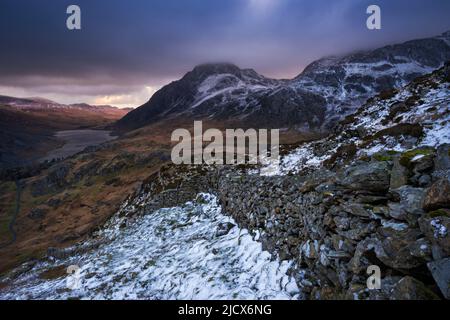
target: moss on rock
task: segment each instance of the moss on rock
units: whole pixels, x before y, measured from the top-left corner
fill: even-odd
[[[426,216],[430,218],[445,217],[449,217],[450,219],[450,210],[446,209],[437,209],[439,210],[432,211],[427,213]]]
[[[393,161],[395,156],[399,154],[400,153],[394,150],[385,150],[372,155],[372,159],[377,160],[375,161],[386,162]]]
[[[423,155],[425,156],[432,155],[435,151],[431,148],[421,148],[419,149],[411,150],[406,152],[402,154],[399,161],[401,165],[407,168],[411,168],[412,164],[411,163],[413,158],[419,155]]]

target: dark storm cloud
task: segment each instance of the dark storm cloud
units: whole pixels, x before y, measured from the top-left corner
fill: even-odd
[[[82,97],[119,96],[148,95],[145,86],[154,88],[179,77],[195,65],[204,62],[224,61],[233,62],[243,67],[250,67],[265,75],[277,77],[292,77],[299,73],[306,64],[324,55],[345,53],[356,49],[369,48],[399,41],[438,34],[449,29],[450,0],[398,0],[375,1],[382,9],[383,30],[374,32],[365,28],[367,6],[375,2],[363,0],[315,0],[136,0],[131,1],[73,0],[38,0],[34,1],[14,0],[1,0],[0,5],[0,88],[13,93],[19,90],[25,94],[59,95],[63,100],[78,100]],[[66,29],[66,7],[71,4],[79,4],[82,12],[82,31],[70,31]]]

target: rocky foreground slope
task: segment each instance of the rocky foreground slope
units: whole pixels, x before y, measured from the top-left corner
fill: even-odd
[[[329,138],[298,146],[283,156],[281,167],[193,167],[168,165],[148,178],[134,195],[130,196],[110,222],[87,242],[65,250],[49,248],[46,259],[25,264],[2,279],[2,297],[61,298],[72,296],[73,292],[63,289],[67,264],[80,263],[84,280],[82,288],[75,293],[78,298],[107,297],[123,298],[148,297],[193,298],[220,291],[225,293],[222,297],[280,297],[314,299],[450,299],[450,63],[442,68],[429,75],[418,78],[402,89],[386,91],[370,100],[355,114],[346,118]],[[179,237],[192,244],[188,249],[197,258],[192,269],[182,271],[186,256],[178,255],[180,244],[171,242]],[[366,269],[372,265],[379,266],[382,273],[381,290],[368,290]],[[196,206],[209,209],[217,196],[223,214],[231,216],[233,220],[211,215],[204,220],[201,212],[189,209]],[[153,272],[172,264],[179,267],[174,278],[181,283],[166,282],[166,276],[155,277]],[[276,272],[264,268],[256,270],[249,265],[268,266],[267,251],[272,255]],[[247,236],[250,246],[242,250],[244,260],[240,260],[240,234]],[[155,254],[152,258],[147,253],[159,250],[175,250],[173,257]],[[252,253],[255,240],[263,245],[252,258],[244,255]],[[211,273],[229,275],[227,279],[211,278]],[[127,297],[123,288],[136,294]],[[201,193],[214,194],[202,200]],[[208,289],[206,293],[198,286],[199,282]],[[172,208],[162,214],[160,208]],[[151,239],[151,250],[145,247]],[[197,204],[189,204],[195,198]]]
[[[217,194],[226,213],[231,215],[241,226],[246,228],[263,244],[263,248],[283,260],[294,261],[296,266],[292,271],[303,294],[309,298],[324,299],[331,298],[368,299],[427,299],[450,298],[450,217],[450,64],[445,67],[427,76],[418,78],[401,90],[388,91],[368,101],[359,111],[342,122],[336,133],[323,140],[303,145],[283,157],[281,168],[240,168],[192,168],[183,172],[179,167],[168,167],[143,187],[142,193],[148,197],[143,207],[135,212],[148,213],[160,206],[170,206],[186,201],[202,190]],[[367,267],[376,264],[382,271],[382,290],[367,290]]]

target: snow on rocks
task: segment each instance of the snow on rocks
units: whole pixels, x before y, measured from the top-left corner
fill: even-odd
[[[441,145],[450,143],[450,88],[445,80],[446,67],[430,75],[414,81],[400,90],[393,90],[389,93],[381,94],[371,99],[355,113],[341,123],[336,133],[324,139],[304,144],[282,157],[279,166],[273,165],[265,166],[259,171],[255,170],[251,172],[263,175],[279,175],[294,174],[304,170],[313,170],[323,165],[325,161],[331,158],[341,146],[353,145],[357,148],[356,157],[371,156],[381,152],[390,151],[400,153],[414,149],[427,147],[436,148]],[[411,161],[420,160],[420,155]]]
[[[0,292],[0,299],[66,299],[70,298],[89,299],[296,299],[301,295],[294,279],[287,274],[291,266],[291,262],[274,260],[268,252],[262,250],[261,244],[255,241],[246,229],[240,229],[235,226],[222,236],[217,236],[216,231],[221,224],[235,224],[232,218],[223,215],[215,197],[209,194],[200,194],[197,201],[188,203],[180,207],[162,209],[138,218],[125,228],[120,229],[120,218],[116,216],[110,223],[110,227],[100,231],[97,237],[107,239],[106,243],[91,251],[61,260],[40,261],[29,271],[12,280],[11,286]],[[67,275],[47,280],[40,277],[43,272],[59,266],[66,266],[75,265],[80,267],[79,273],[80,285],[78,289],[73,290],[67,289]]]

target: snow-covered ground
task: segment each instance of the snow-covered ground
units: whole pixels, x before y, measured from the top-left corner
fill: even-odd
[[[386,150],[402,152],[417,148],[430,147],[435,148],[443,144],[450,144],[450,91],[447,83],[441,83],[431,87],[417,87],[413,84],[406,87],[393,97],[389,99],[380,99],[363,107],[362,112],[356,116],[353,122],[343,128],[342,133],[328,137],[318,141],[305,143],[281,158],[279,163],[264,165],[257,170],[253,169],[248,173],[268,176],[294,174],[306,169],[313,170],[322,166],[324,161],[330,158],[340,146],[354,144],[358,150],[358,156],[365,155],[369,156]],[[356,131],[361,128],[366,132],[366,136],[373,135],[385,129],[393,127],[399,124],[420,124],[423,128],[423,136],[412,144],[407,136],[385,136],[368,144],[362,138],[346,136],[347,131]],[[397,103],[405,102],[408,98],[413,98],[419,93],[420,91],[420,102],[405,111],[400,112],[395,116],[402,120],[397,122],[388,118],[392,107]],[[329,149],[318,155],[314,148],[321,144],[329,145]]]
[[[216,233],[224,223],[235,223],[232,218],[223,215],[215,197],[208,194],[202,194],[198,196],[202,201],[190,202],[181,207],[162,209],[139,218],[124,228],[119,228],[123,221],[118,215],[111,220],[108,227],[100,232],[98,236],[108,240],[96,249],[62,260],[41,262],[13,281],[11,286],[0,292],[0,299],[65,299],[69,298],[92,299],[298,299],[301,295],[294,279],[287,274],[292,263],[273,260],[268,252],[263,251],[260,243],[254,240],[247,230],[239,228],[235,225],[227,234],[221,236]],[[75,265],[79,266],[79,289],[69,290],[66,276],[51,280],[44,280],[39,276],[44,271],[60,265],[66,266]],[[68,284],[75,284],[72,277]]]

